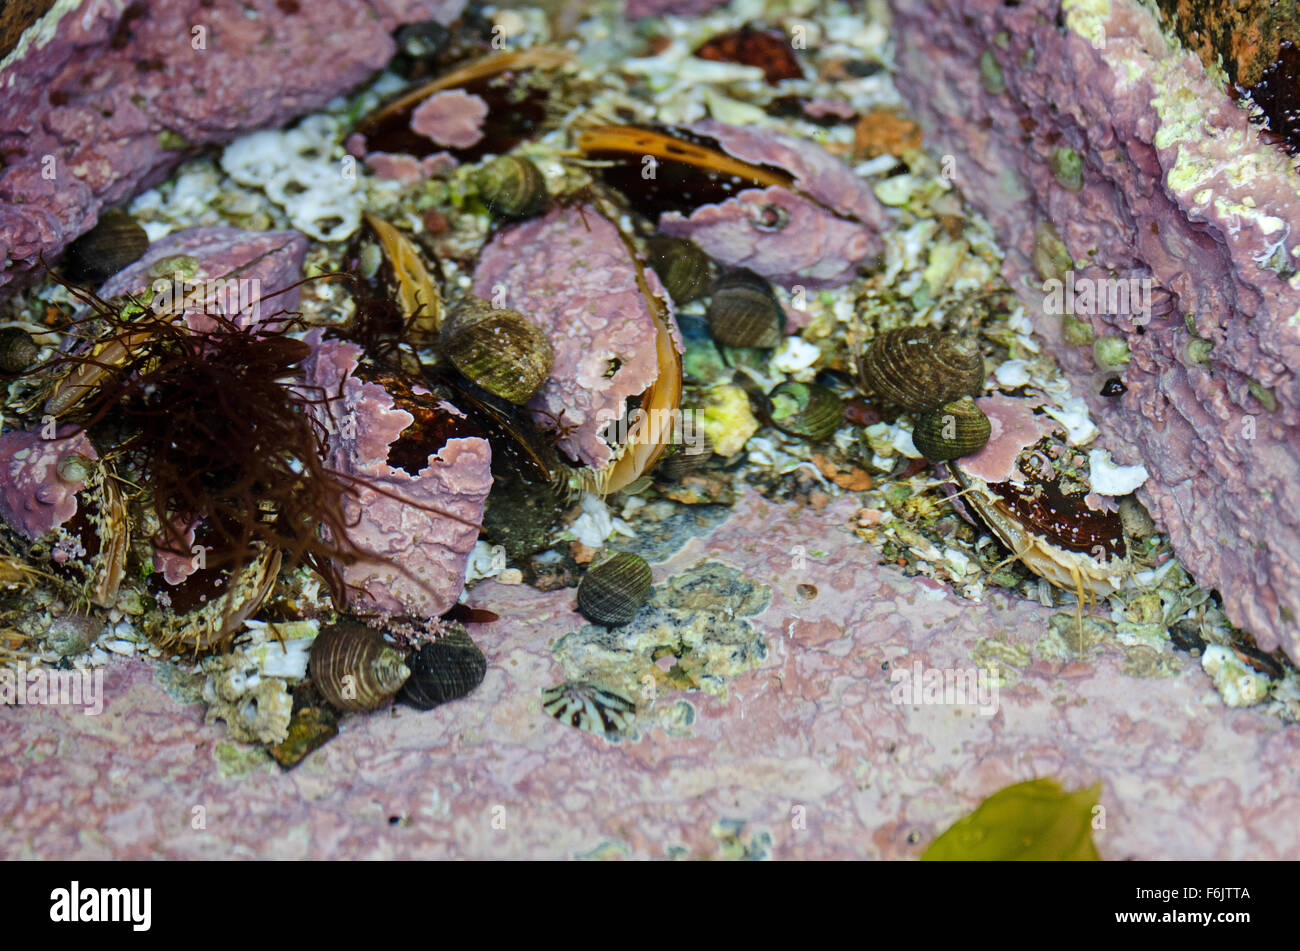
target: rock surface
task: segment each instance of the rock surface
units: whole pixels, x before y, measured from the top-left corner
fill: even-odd
[[[0,65],[0,256],[0,294],[21,274],[37,266],[38,254],[51,262],[68,242],[94,225],[100,208],[118,204],[164,179],[173,167],[197,147],[228,141],[245,132],[280,125],[295,116],[318,108],[383,66],[396,50],[390,33],[403,23],[428,19],[448,23],[458,16],[464,0],[316,0],[302,3],[271,0],[187,0],[153,5],[142,15],[124,0],[61,0],[18,41]]]
[[[1170,47],[1149,11],[1131,0],[1094,4],[1030,0],[1015,5],[977,0],[956,7],[922,0],[894,0],[901,75],[898,85],[926,126],[926,142],[935,154],[951,154],[956,187],[992,222],[1007,253],[1004,270],[1043,339],[1085,398],[1118,464],[1144,463],[1152,477],[1139,493],[1199,582],[1222,592],[1230,617],[1269,650],[1280,645],[1300,660],[1300,375],[1300,281],[1296,227],[1300,222],[1300,181],[1282,150],[1267,144],[1193,54]],[[1128,391],[1119,397],[1101,397],[1091,347],[1070,347],[1043,291],[1044,270],[1069,270],[1070,263],[1051,253],[1050,221],[1074,263],[1076,280],[1153,279],[1149,313],[1113,304],[1089,319],[1096,334],[1122,337],[1133,355],[1121,374]]]
[[[768,643],[764,661],[728,681],[723,695],[663,690],[639,714],[642,739],[614,744],[551,720],[541,709],[541,690],[566,678],[552,647],[582,625],[571,589],[548,592],[484,582],[470,602],[500,613],[500,621],[470,630],[489,660],[486,679],[472,695],[432,711],[346,717],[337,737],[289,773],[226,739],[223,727],[203,724],[203,707],[178,705],[146,662],[115,660],[104,673],[104,715],[92,718],[71,707],[0,708],[0,855],[6,858],[488,858],[636,857],[915,858],[947,826],[1006,784],[1047,775],[1073,790],[1101,780],[1105,827],[1093,833],[1102,858],[1288,858],[1300,842],[1300,796],[1290,779],[1300,767],[1295,731],[1256,709],[1227,709],[1193,657],[1176,653],[1174,676],[1134,680],[1121,648],[1111,643],[1069,660],[1049,660],[1046,608],[994,594],[982,606],[959,600],[932,581],[906,577],[841,528],[854,504],[841,499],[816,517],[800,507],[770,505],[750,493],[729,520],[654,570],[659,584],[704,560],[728,563],[773,591],[767,611],[748,619]],[[995,642],[1008,661],[994,716],[982,716],[971,706],[893,703],[891,670],[972,667],[971,655]],[[790,551],[797,544],[808,550],[806,567],[792,569]],[[205,806],[206,829],[191,828],[193,806]]]

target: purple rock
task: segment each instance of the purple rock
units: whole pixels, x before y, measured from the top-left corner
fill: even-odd
[[[55,439],[44,439],[39,432],[11,431],[0,435],[0,515],[10,527],[27,538],[34,540],[68,521],[77,511],[76,493],[84,487],[84,482],[65,482],[57,475],[57,466],[65,457],[77,453],[93,461],[99,459],[87,436],[71,424],[58,428]]]
[[[295,309],[300,288],[290,286],[299,278],[308,243],[306,237],[297,231],[250,232],[231,227],[218,226],[193,228],[172,233],[153,243],[143,257],[108,280],[98,292],[103,299],[125,294],[138,294],[145,303],[154,300],[156,309],[184,310],[190,328],[199,329],[206,323],[201,313],[220,313],[233,318],[240,327]]]
[[[145,6],[88,1],[58,7],[29,29],[0,75],[0,156],[0,258],[8,263],[0,278],[0,290],[38,266],[38,254],[50,262],[71,239],[91,228],[101,207],[117,204],[164,179],[191,147],[226,142],[248,131],[279,126],[291,118],[320,107],[382,67],[396,50],[391,32],[403,23],[431,19],[447,24],[459,15],[464,0],[374,0],[364,4],[333,0],[289,4],[268,0],[190,0]]]
[[[1152,476],[1138,494],[1170,536],[1180,558],[1201,584],[1219,589],[1231,619],[1254,634],[1262,649],[1283,646],[1293,659],[1300,656],[1300,375],[1300,287],[1292,247],[1300,220],[1300,186],[1285,154],[1267,143],[1192,54],[1170,46],[1154,18],[1134,0],[1112,0],[1106,14],[1076,6],[1058,22],[1058,0],[1027,0],[1012,7],[995,0],[972,0],[957,8],[910,0],[895,0],[900,82],[937,153],[952,153],[955,185],[992,223],[1008,253],[1003,270],[1051,351],[1084,396],[1118,464],[1144,464]],[[1128,391],[1118,398],[1101,397],[1093,385],[1093,350],[1067,344],[1059,315],[1047,312],[1042,276],[1033,266],[1035,234],[1043,245],[1044,222],[1051,222],[1072,259],[1091,263],[1074,277],[1150,275],[1155,283],[1148,315],[1108,305],[1101,314],[1080,317],[1102,335],[1123,337],[1133,354],[1121,377]]]
[[[329,394],[343,393],[342,402],[330,407],[330,466],[358,480],[358,498],[345,504],[351,543],[392,560],[393,564],[370,560],[339,566],[358,610],[394,615],[439,616],[455,604],[463,588],[468,557],[478,537],[478,526],[492,482],[490,446],[486,440],[474,437],[449,439],[439,452],[428,455],[428,465],[415,474],[388,465],[389,448],[415,419],[409,412],[395,408],[393,399],[379,383],[364,383],[353,375],[361,348],[355,344],[321,340],[322,332],[316,329],[305,338],[316,350],[305,363],[307,383]]]
[[[780,186],[746,190],[720,204],[702,206],[686,218],[676,211],[663,214],[659,226],[666,234],[692,239],[719,262],[747,267],[784,286],[817,288],[842,285],[854,277],[858,267],[866,264],[884,248],[878,233],[890,225],[889,215],[862,178],[815,143],[783,134],[736,127],[706,119],[687,127],[691,131],[715,139],[728,154],[751,163],[779,166],[793,174],[799,194]]]
[[[679,351],[680,341],[668,296],[654,272],[632,260],[615,226],[590,206],[554,209],[544,217],[500,231],[484,249],[475,272],[474,293],[481,298],[518,310],[547,331],[555,350],[551,376],[528,404],[540,426],[560,429],[559,447],[594,468],[603,468],[613,456],[601,433],[611,421],[622,418],[628,398],[641,394],[658,376],[656,325],[640,289],[638,275],[665,304]]]

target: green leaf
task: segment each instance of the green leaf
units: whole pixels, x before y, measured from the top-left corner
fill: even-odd
[[[1059,861],[1100,860],[1091,836],[1093,810],[1101,795],[1101,782],[1069,794],[1055,780],[1041,778],[1012,785],[989,796],[972,814],[957,821],[928,847],[921,860],[946,861],[1048,860]]]

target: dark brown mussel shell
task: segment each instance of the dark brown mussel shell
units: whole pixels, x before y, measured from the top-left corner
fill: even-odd
[[[710,258],[698,245],[686,239],[657,234],[647,240],[647,262],[658,276],[675,304],[683,305],[702,296],[708,291],[712,278],[713,265]]]
[[[983,388],[984,376],[983,360],[975,338],[942,332],[932,327],[904,327],[887,331],[874,338],[859,359],[859,370],[865,389],[872,398],[883,405],[911,412],[927,412],[963,396],[977,396]]]
[[[779,384],[767,395],[773,425],[784,432],[815,442],[822,442],[830,438],[844,423],[843,402],[835,392],[822,384],[787,381]]]
[[[445,634],[408,655],[406,663],[412,673],[399,693],[399,700],[411,706],[426,710],[465,696],[474,690],[483,680],[487,669],[487,659],[460,625],[448,625],[452,628]]]
[[[481,201],[495,217],[507,219],[522,219],[536,215],[546,209],[550,201],[545,178],[534,162],[522,156],[507,155],[489,161],[475,172],[474,179]]]
[[[67,251],[65,267],[70,278],[75,281],[83,281],[98,285],[142,257],[149,247],[149,240],[144,228],[126,210],[110,209],[100,213],[97,224],[90,230],[72,242]]]
[[[545,333],[520,312],[507,308],[496,308],[478,298],[466,297],[452,310],[443,329],[440,348],[443,355],[467,378],[490,393],[519,405],[525,404],[549,377],[554,357],[553,349]]]
[[[590,566],[578,586],[577,597],[579,611],[591,622],[609,627],[624,625],[631,621],[648,599],[653,581],[651,568],[644,558],[632,553],[618,552]]]
[[[938,462],[961,458],[979,451],[988,442],[991,432],[991,422],[970,397],[964,397],[918,416],[913,433],[913,443],[927,460]]]
[[[734,347],[773,348],[779,343],[785,327],[785,314],[767,281],[750,269],[738,268],[724,273],[715,283],[706,316],[714,341],[720,345]]]
[[[312,682],[329,703],[341,710],[358,712],[376,709],[391,700],[406,680],[410,672],[398,651],[387,644],[380,633],[356,620],[343,620],[321,629],[312,645],[309,660],[309,670]]]
[[[0,328],[0,374],[18,374],[26,372],[36,364],[40,348],[29,333],[18,327]]]

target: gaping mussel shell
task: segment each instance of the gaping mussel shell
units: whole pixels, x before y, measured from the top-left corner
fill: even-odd
[[[830,438],[844,422],[843,404],[837,394],[821,384],[787,381],[779,384],[767,395],[773,425],[784,432],[807,439],[812,442],[822,442]]]
[[[773,348],[779,343],[784,330],[785,316],[767,281],[750,269],[738,268],[723,274],[715,283],[706,316],[714,340],[722,346],[764,348]]]
[[[554,359],[554,351],[545,333],[518,311],[507,308],[496,308],[478,298],[468,297],[457,304],[448,317],[442,333],[441,352],[463,375],[492,394],[519,405],[528,401],[549,377]]]
[[[349,248],[345,258],[349,272],[355,276],[372,300],[389,302],[399,326],[383,329],[398,333],[417,346],[427,346],[435,341],[444,319],[444,304],[437,280],[426,265],[423,257],[411,238],[390,223],[370,213],[364,213],[362,226]]]
[[[532,161],[524,157],[507,155],[489,161],[476,171],[474,179],[484,205],[497,217],[509,219],[521,219],[537,215],[548,206],[550,199],[544,175]]]
[[[455,625],[450,631],[408,655],[406,664],[412,672],[399,693],[399,699],[410,706],[426,710],[467,695],[481,683],[487,671],[486,658],[462,627]]]
[[[870,396],[887,406],[911,412],[927,412],[963,396],[976,396],[981,392],[984,380],[983,360],[976,341],[972,338],[945,333],[930,327],[904,327],[887,331],[875,337],[859,359],[859,368],[863,383]]]
[[[118,209],[110,209],[101,213],[96,226],[72,242],[67,251],[66,266],[70,277],[75,280],[85,281],[98,285],[143,256],[149,245],[149,239],[143,227],[128,212]]]
[[[309,670],[312,682],[330,704],[344,711],[366,711],[376,709],[391,700],[407,679],[410,673],[398,651],[387,644],[378,632],[356,621],[344,620],[322,629],[312,644],[309,661]]]
[[[707,292],[712,278],[712,262],[706,253],[695,243],[685,239],[657,234],[646,241],[647,262],[658,276],[675,304],[682,305],[694,300]]]
[[[978,452],[988,442],[991,432],[991,422],[970,397],[963,397],[917,417],[913,432],[913,443],[926,459],[936,462],[961,458]]]
[[[25,372],[36,364],[40,349],[30,334],[18,327],[0,328],[0,374],[17,374]]]
[[[632,553],[620,552],[591,565],[578,586],[577,597],[579,611],[591,622],[609,627],[619,626],[630,622],[648,599],[653,581],[651,568],[644,558]]]

